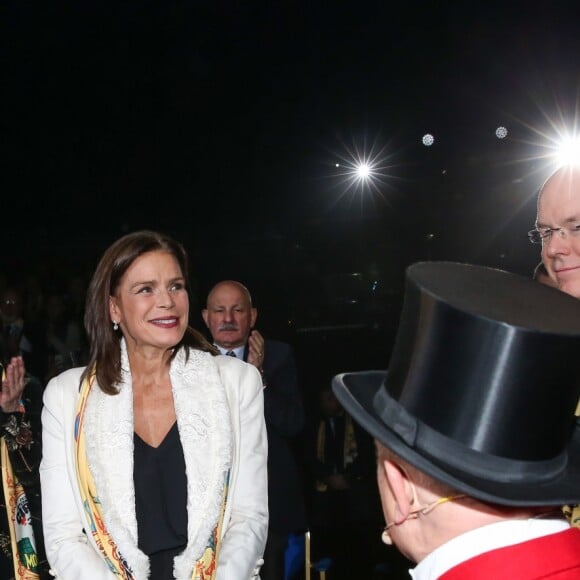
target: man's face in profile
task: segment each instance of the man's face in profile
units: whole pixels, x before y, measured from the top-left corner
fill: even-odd
[[[550,177],[540,193],[536,226],[538,230],[551,232],[542,241],[542,258],[549,277],[559,289],[575,297],[580,299],[580,169],[565,168],[558,171]]]

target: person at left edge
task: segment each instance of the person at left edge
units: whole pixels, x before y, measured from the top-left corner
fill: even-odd
[[[0,393],[0,463],[1,467],[0,488],[0,579],[5,580],[48,580],[52,578],[44,549],[40,514],[41,510],[39,467],[41,452],[40,429],[40,412],[42,387],[35,377],[28,374],[22,356],[11,357],[5,366],[0,365],[1,384]]]
[[[198,579],[235,580],[258,578],[267,532],[267,449],[261,377],[256,368],[229,357],[214,356],[217,352],[188,322],[188,258],[182,244],[163,234],[151,231],[139,231],[122,236],[103,253],[88,288],[84,323],[91,348],[87,367],[70,369],[51,379],[45,390],[43,413],[43,455],[40,470],[43,499],[43,523],[48,559],[59,580],[145,580]]]

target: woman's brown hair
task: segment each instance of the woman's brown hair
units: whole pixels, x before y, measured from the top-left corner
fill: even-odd
[[[81,384],[96,368],[96,380],[101,390],[107,394],[114,395],[118,393],[116,386],[121,380],[121,353],[120,342],[123,334],[118,330],[114,330],[109,313],[109,299],[115,292],[124,274],[137,258],[146,253],[156,251],[167,252],[177,260],[188,288],[188,256],[182,244],[165,234],[148,230],[142,230],[125,235],[117,240],[105,251],[98,264],[87,291],[84,319],[85,327],[90,348],[89,359],[86,367],[81,376]],[[208,342],[200,332],[188,326],[182,340],[174,347],[173,357],[180,348],[184,348],[187,358],[191,349],[196,349],[217,354],[215,347]]]

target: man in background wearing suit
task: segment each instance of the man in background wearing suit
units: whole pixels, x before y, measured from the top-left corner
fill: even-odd
[[[262,375],[264,386],[264,409],[268,440],[268,485],[269,529],[261,576],[262,580],[284,580],[284,557],[289,534],[303,531],[307,528],[303,486],[292,448],[292,441],[304,428],[305,416],[298,383],[296,366],[292,348],[286,343],[264,338],[254,327],[258,313],[252,302],[249,290],[241,282],[227,280],[217,283],[209,292],[202,316],[215,344],[223,355],[236,356],[258,368]]]

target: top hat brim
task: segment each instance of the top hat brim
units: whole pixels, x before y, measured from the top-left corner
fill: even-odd
[[[516,469],[510,470],[505,458],[484,457],[486,464],[498,469],[474,468],[474,451],[465,449],[465,465],[470,465],[469,469],[462,469],[461,448],[451,461],[450,454],[443,449],[436,450],[436,445],[429,450],[420,445],[410,444],[381,415],[379,397],[388,398],[389,405],[396,409],[403,409],[383,388],[388,370],[343,373],[333,378],[332,385],[333,391],[344,408],[369,434],[401,458],[433,478],[461,492],[485,502],[511,506],[538,506],[571,504],[580,503],[580,426],[576,423],[569,445],[558,462],[559,467],[544,478],[541,464],[529,466],[531,475],[526,479],[517,476]],[[427,426],[417,420],[417,429],[429,432]],[[530,425],[529,429],[535,429],[535,425]]]

